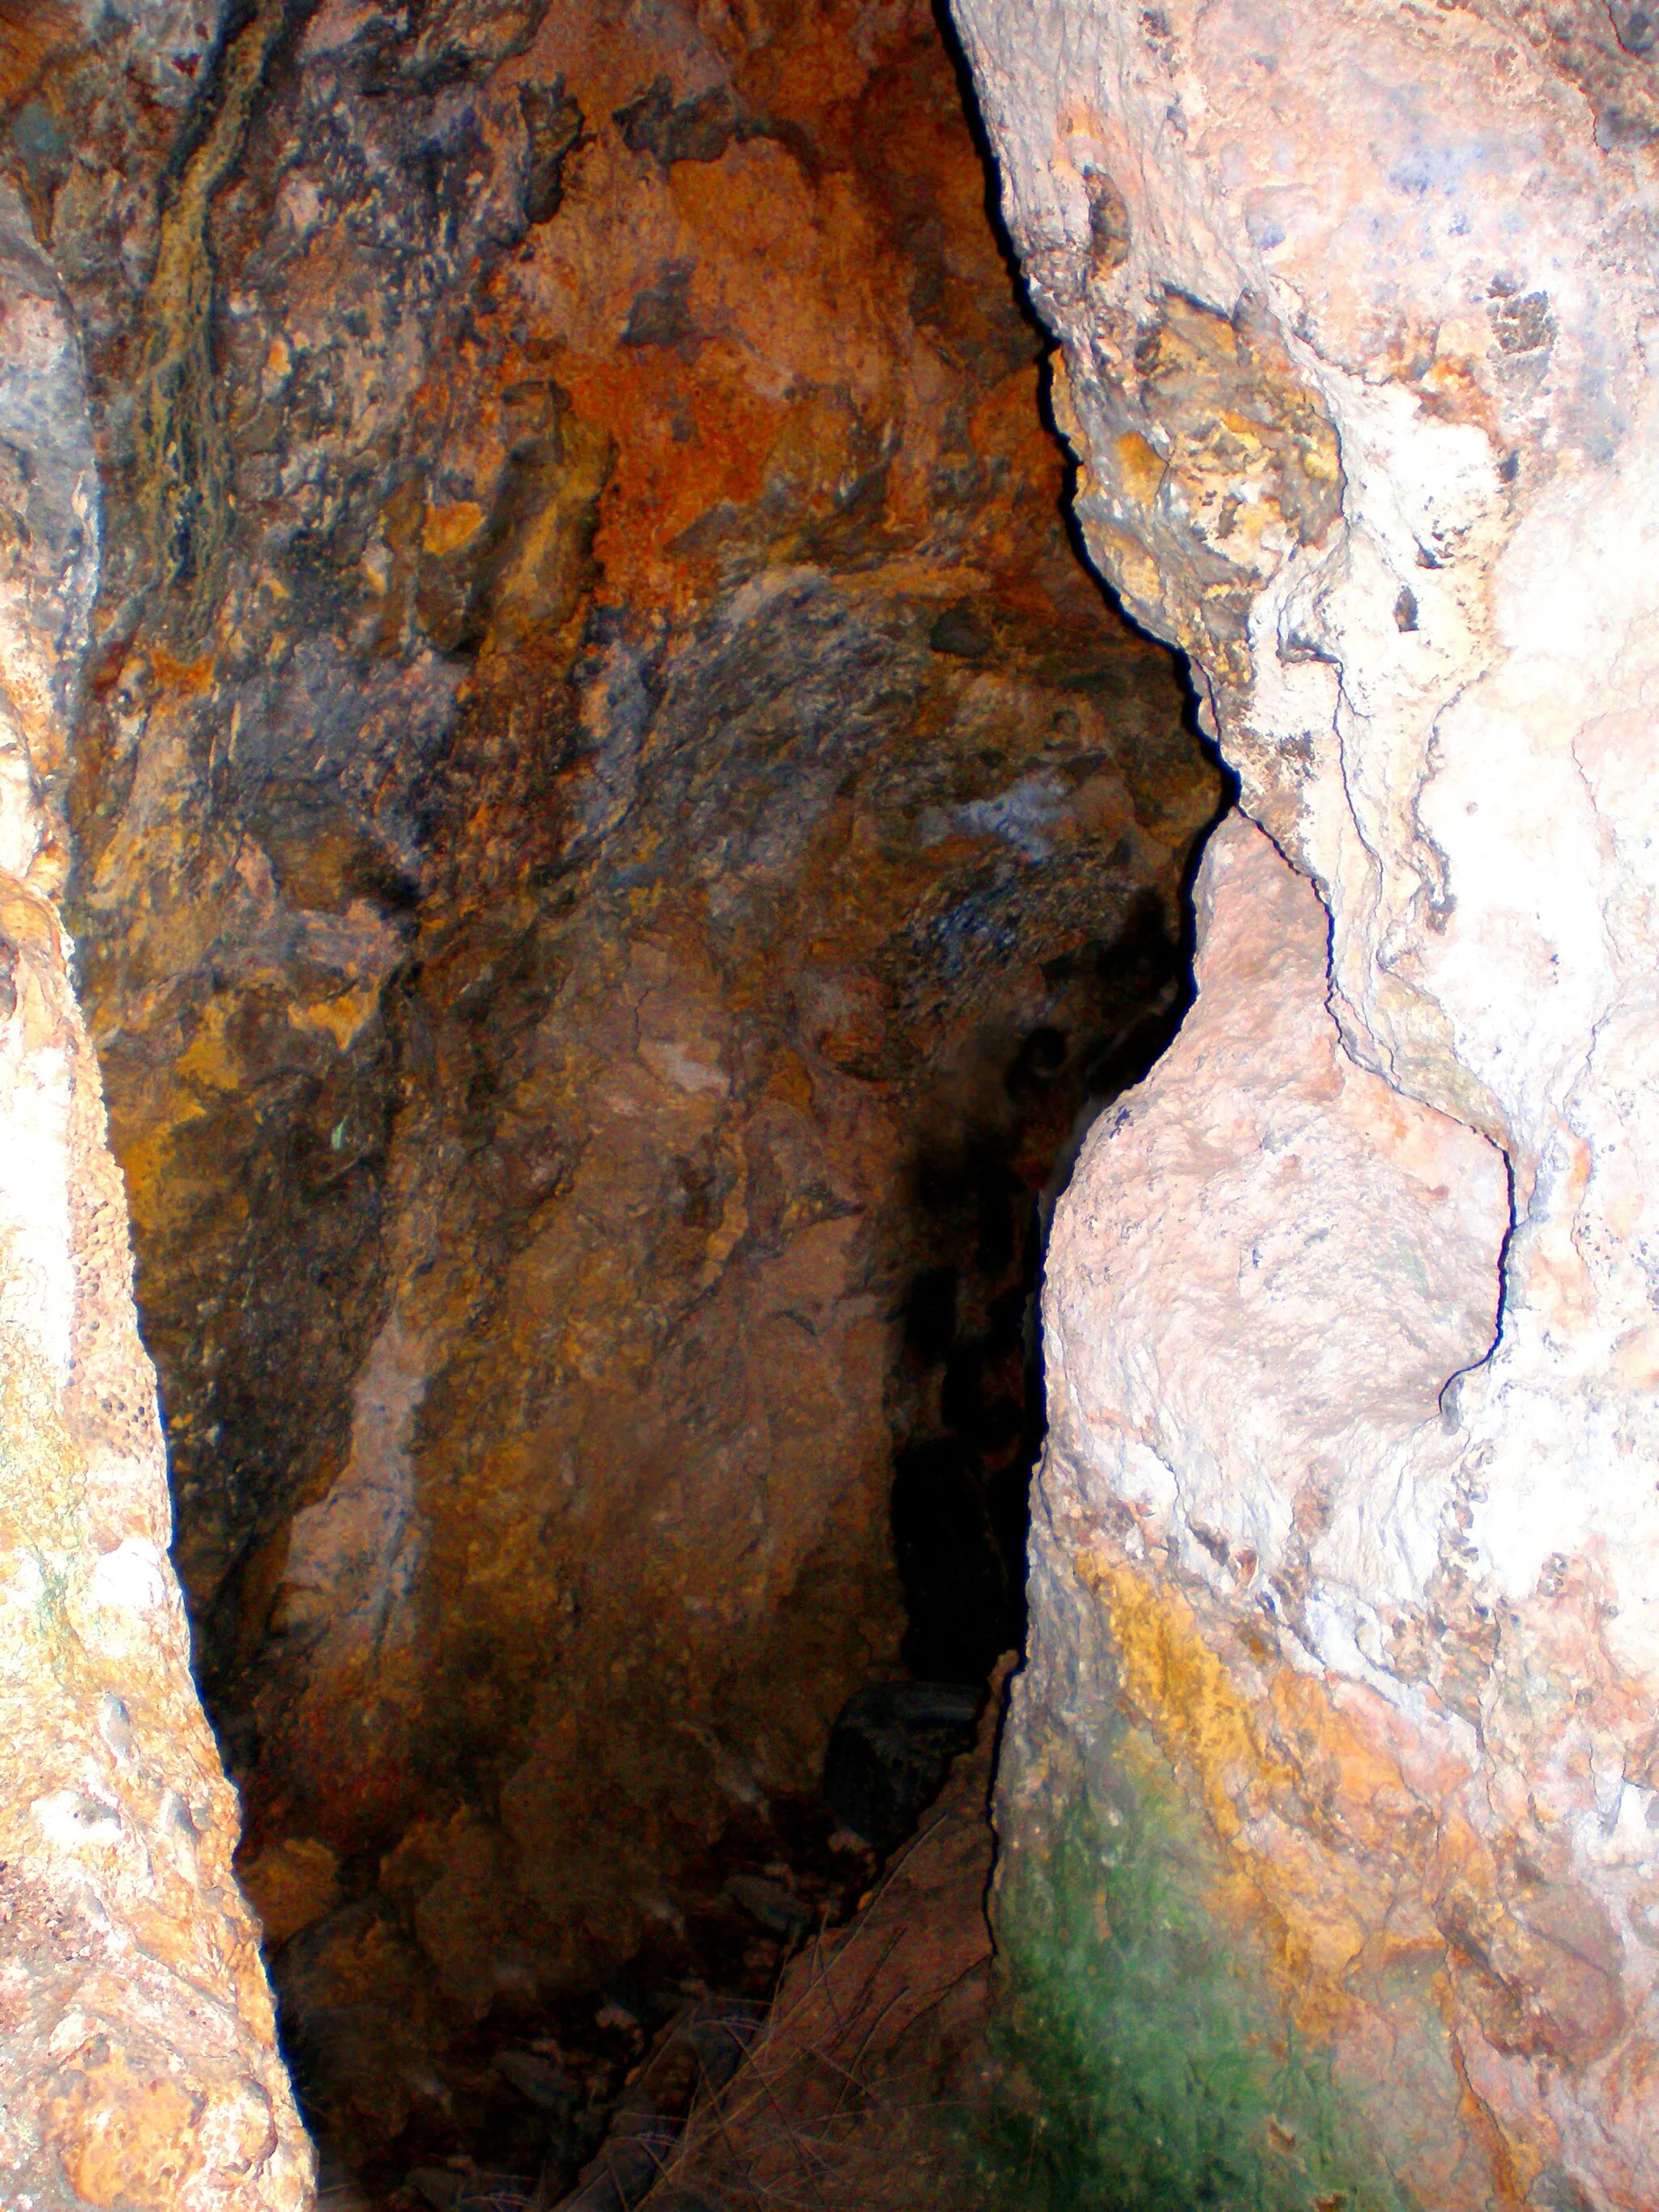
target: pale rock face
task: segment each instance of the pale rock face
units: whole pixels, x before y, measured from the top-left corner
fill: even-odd
[[[1092,1144],[1059,1229],[1048,1310],[1057,1419],[1036,1569],[1040,1622],[1005,1803],[1022,1818],[1040,1742],[1078,1735],[1077,1711],[1120,1688],[1206,1807],[1292,1956],[1317,1962],[1293,1998],[1382,2077],[1369,2110],[1389,2154],[1428,2203],[1650,2205],[1659,2199],[1655,1904],[1659,1904],[1659,1489],[1655,930],[1656,476],[1653,103],[1643,23],[1617,6],[1433,8],[1329,0],[1139,7],[1123,0],[957,0],[1018,249],[1060,347],[1056,408],[1082,463],[1078,507],[1096,558],[1139,617],[1188,648],[1246,810],[1317,887],[1330,917],[1328,1025],[1308,902],[1248,831],[1231,830],[1206,877],[1202,998],[1177,1054]],[[1130,1621],[1150,1605],[1188,1623],[1279,1768],[1272,1820],[1255,1818],[1243,1774],[1204,1792],[1170,1679],[1136,1668]],[[1428,1959],[1464,2099],[1428,2130],[1364,1977],[1401,1945]],[[1285,1749],[1285,1682],[1318,1705],[1335,1777]]]
[[[195,1693],[184,1607],[168,1557],[170,1516],[153,1373],[136,1330],[124,1190],[106,1145],[100,1079],[69,978],[69,945],[54,904],[63,844],[52,801],[87,635],[99,554],[90,429],[76,343],[57,287],[9,194],[0,204],[0,1735],[7,1751],[0,1820],[0,2200],[44,2212],[117,2204],[155,2212],[288,2211],[312,2202],[311,2159],[279,2058],[256,1931],[229,1870],[239,1814]]]
[[[1212,840],[1197,891],[1201,938],[1197,1007],[1152,1078],[1109,1117],[1062,1202],[1047,1278],[1060,1357],[1051,1394],[1056,1464],[1113,1452],[1113,1494],[1129,1508],[1144,1544],[1164,1548],[1187,1572],[1224,1592],[1303,1560],[1326,1587],[1303,1632],[1320,1656],[1353,1662],[1366,1679],[1355,1632],[1374,1641],[1376,1601],[1405,1595],[1435,1568],[1441,1487],[1401,1478],[1398,1453],[1436,1414],[1446,1378],[1480,1362],[1492,1342],[1505,1178],[1497,1149],[1463,1125],[1406,1098],[1346,1055],[1326,1006],[1327,921],[1316,894],[1256,829],[1236,814]]]

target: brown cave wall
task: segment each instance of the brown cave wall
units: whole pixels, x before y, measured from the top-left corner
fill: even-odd
[[[1078,1109],[1172,1008],[1181,875],[1218,798],[1169,659],[1111,617],[1065,535],[1061,456],[1042,422],[1042,346],[1004,265],[951,58],[926,8],[838,1],[654,10],[458,0],[412,10],[262,4],[216,25],[210,10],[153,7],[89,40],[54,17],[11,96],[8,162],[81,319],[100,425],[107,553],[70,802],[81,978],[132,1209],[143,1328],[159,1366],[198,1662],[250,1824],[243,1863],[274,1943],[309,1924],[320,2004],[371,1984],[387,2056],[353,2126],[392,2136],[422,2092],[393,2078],[499,2000],[583,1985],[627,1954],[741,1798],[807,1786],[846,1692],[896,1665],[902,1622],[888,1525],[894,1442],[941,1437],[1007,1521],[1030,1451],[1024,1328],[1032,1203],[1066,1153]]]

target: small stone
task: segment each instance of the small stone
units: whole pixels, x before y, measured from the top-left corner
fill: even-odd
[[[494,2070],[530,2101],[545,2110],[562,2115],[568,2111],[575,2100],[575,2088],[559,2067],[532,2051],[514,2050],[496,2053],[491,2062]]]
[[[783,1884],[760,1875],[738,1875],[729,1877],[724,1885],[725,1893],[764,1927],[787,1939],[798,1936],[811,1926],[812,1910]]]
[[[908,1832],[941,1787],[951,1758],[972,1746],[980,1694],[963,1685],[899,1682],[879,1685],[856,1693],[844,1706],[832,1729],[823,1775],[823,1796],[844,1831],[877,1851],[888,1851]]]
[[[452,2212],[461,2193],[462,2179],[458,2173],[439,2168],[422,2167],[412,2170],[408,2178],[408,2185],[439,2212]]]
[[[130,1761],[134,1754],[134,1733],[127,1707],[119,1697],[108,1692],[100,1698],[98,1711],[99,1731],[112,1756],[123,1765]]]

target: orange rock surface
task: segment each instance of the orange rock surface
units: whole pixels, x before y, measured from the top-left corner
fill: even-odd
[[[806,1786],[846,1692],[895,1664],[902,1618],[888,1523],[893,1442],[939,1426],[945,1352],[914,1354],[904,1315],[919,1277],[957,1270],[959,1334],[998,1330],[994,1460],[1011,1468],[1025,1416],[1015,1247],[1087,1091],[1090,1060],[1172,1005],[1177,884],[1216,794],[1169,662],[1109,613],[1065,535],[1062,456],[1043,425],[1042,349],[986,214],[986,176],[933,17],[918,3],[620,9],[448,0],[411,16],[349,0],[293,11],[265,0],[214,33],[187,9],[40,42],[7,158],[84,331],[107,516],[91,672],[67,792],[80,968],[132,1212],[143,1327],[158,1366],[199,1666],[250,1824],[243,1862],[295,2019],[346,2017],[307,2091],[338,2142],[367,2154],[443,2095],[443,2053],[490,2010],[584,1988],[633,1951],[677,1878],[745,1803]]]

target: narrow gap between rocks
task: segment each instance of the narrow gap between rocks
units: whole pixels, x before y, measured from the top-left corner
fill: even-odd
[[[1064,454],[1045,414],[1046,339],[1018,287],[963,69],[941,11],[870,0],[653,10],[477,0],[398,14],[324,5],[240,10],[143,129],[167,239],[139,302],[85,240],[52,149],[112,112],[96,57],[43,83],[30,201],[65,265],[111,433],[109,565],[71,797],[81,978],[131,1205],[142,1324],[159,1370],[200,1682],[246,1820],[238,1871],[262,1923],[285,2051],[334,2211],[758,2202],[960,2206],[935,2121],[987,2094],[989,1723],[1024,1626],[1024,1538],[1044,1415],[1036,1299],[1046,1231],[1093,1115],[1152,1066],[1187,1005],[1186,883],[1222,793],[1176,660],[1114,610],[1072,542]],[[717,2143],[708,2094],[744,2057],[796,2117],[769,2134],[739,2073]],[[858,2096],[822,2098],[858,2020]]]
[[[324,2204],[503,2212],[558,2206],[574,2212],[720,2212],[780,2201],[852,2209],[956,2203],[964,2105],[1000,2094],[988,2045],[984,1915],[992,1852],[988,1806],[999,1714],[1024,1636],[1024,1557],[1030,1486],[1045,1434],[1039,1298],[1047,1231],[1090,1127],[1104,1108],[1152,1071],[1191,1000],[1190,948],[1152,897],[1134,902],[1118,936],[1057,960],[1044,981],[1084,1010],[1079,1031],[1043,1022],[978,1073],[978,1087],[921,1131],[902,1184],[915,1268],[900,1289],[890,1506],[892,1546],[905,1610],[896,1671],[854,1692],[831,1727],[817,1787],[769,1799],[736,1771],[720,1843],[663,1894],[656,1927],[614,1973],[556,2004],[498,2002],[446,2057],[471,2077],[465,2107],[447,2098],[379,2157],[324,2166]],[[325,2114],[334,2014],[306,2008],[302,1939],[278,1963],[289,2052],[307,2109]],[[836,2106],[876,2041],[885,2062],[825,2128],[822,2075],[835,2076]],[[929,1850],[910,1848],[945,1789]],[[373,1891],[384,1872],[368,1863],[347,1874]]]
[[[521,1988],[497,1996],[471,2032],[448,2039],[443,2081],[386,2142],[339,2142],[334,2130],[341,2037],[354,2038],[349,2008],[313,2002],[303,1933],[275,1954],[285,2051],[323,2153],[320,2202],[337,2212],[458,2211],[721,2212],[781,2201],[848,2209],[956,2204],[965,2099],[991,2106],[1002,2092],[988,2046],[984,1917],[993,1850],[988,1817],[999,1714],[1025,1636],[1025,1553],[1030,1492],[1045,1434],[1040,1294],[1048,1231],[1091,1127],[1104,1108],[1149,1073],[1177,1029],[1192,996],[1189,882],[1203,846],[1193,839],[1177,902],[1148,889],[1129,898],[1114,934],[1067,945],[1041,966],[1046,1018],[1020,1032],[1004,1021],[981,1027],[919,1113],[898,1177],[893,1348],[884,1397],[892,1429],[889,1529],[903,1611],[895,1669],[855,1690],[834,1719],[817,1785],[771,1796],[718,1741],[708,1741],[727,1802],[714,1848],[684,1863],[649,1905],[650,1927],[615,1971],[550,2002]],[[836,2107],[892,2009],[903,2020],[875,2088],[860,2081],[839,2124],[821,2130],[823,2072],[835,2077]],[[339,1893],[371,1900],[363,1984],[374,1988],[373,1931],[388,1888],[384,1856],[372,1851],[337,1869]],[[987,649],[967,611],[953,607],[932,624],[931,650],[977,662]],[[332,1977],[343,1905],[316,1930]],[[909,1848],[945,1789],[931,1856]]]

